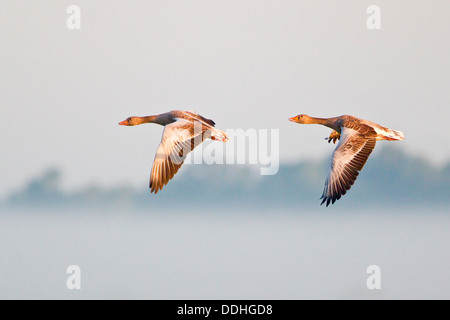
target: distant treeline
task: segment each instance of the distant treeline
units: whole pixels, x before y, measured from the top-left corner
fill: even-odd
[[[57,169],[50,169],[27,185],[21,190],[11,195],[2,205],[10,207],[90,207],[94,206],[107,207],[125,206],[131,208],[183,208],[215,211],[219,206],[232,207],[274,208],[281,207],[304,207],[319,206],[319,201],[330,166],[329,159],[317,162],[304,161],[290,165],[281,165],[278,174],[271,176],[260,176],[259,170],[248,166],[234,165],[187,165],[182,168],[183,173],[178,175],[161,191],[157,195],[151,194],[148,189],[136,190],[128,186],[109,188],[89,187],[78,192],[65,192],[61,187],[61,172]],[[450,197],[450,162],[442,168],[436,168],[424,159],[408,155],[395,148],[385,147],[371,157],[352,188],[335,206],[354,206],[358,207],[386,205],[393,206],[397,205],[404,206],[424,205],[428,206],[445,205]]]

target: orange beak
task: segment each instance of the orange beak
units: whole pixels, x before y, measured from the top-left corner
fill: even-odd
[[[120,122],[119,125],[128,125],[128,124],[127,120]]]
[[[289,118],[289,121],[296,122],[297,122],[298,118],[298,116],[293,117]]]

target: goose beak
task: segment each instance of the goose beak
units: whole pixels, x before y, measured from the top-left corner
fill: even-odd
[[[297,122],[298,118],[296,115],[295,117],[293,117],[289,118],[289,121],[296,122]]]
[[[123,126],[127,125],[127,121],[126,120],[121,122],[120,121],[119,125],[125,125]]]

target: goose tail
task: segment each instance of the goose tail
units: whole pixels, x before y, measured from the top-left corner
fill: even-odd
[[[223,142],[227,142],[229,139],[229,137],[224,131],[214,128],[211,129],[210,138],[213,140],[218,140]]]
[[[385,135],[386,140],[404,140],[405,138],[404,133],[400,131],[392,130],[390,130],[386,136]]]

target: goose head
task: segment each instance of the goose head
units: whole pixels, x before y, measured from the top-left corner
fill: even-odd
[[[293,117],[289,118],[289,122],[290,121],[301,124],[310,124],[315,123],[314,120],[314,119],[307,115],[301,114],[300,115]]]
[[[139,125],[143,123],[142,119],[140,117],[136,117],[132,116],[134,117],[130,117],[123,121],[119,123],[119,125],[128,126],[134,126]]]

